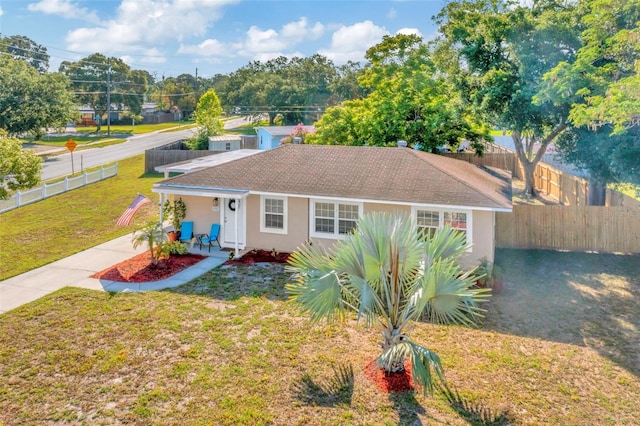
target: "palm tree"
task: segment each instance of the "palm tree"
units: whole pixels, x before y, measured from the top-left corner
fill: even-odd
[[[155,247],[166,240],[166,234],[159,222],[151,221],[146,223],[144,227],[134,232],[132,240],[134,249],[147,241],[149,249],[152,264],[157,264],[157,259],[155,255]]]
[[[439,357],[432,351],[411,341],[404,331],[412,321],[423,319],[438,323],[455,323],[473,325],[482,312],[477,303],[489,297],[487,289],[472,288],[477,278],[472,271],[464,272],[457,261],[467,248],[464,235],[451,228],[446,227],[432,235],[422,234],[408,216],[399,214],[373,213],[359,218],[356,230],[341,241],[329,252],[309,244],[303,246],[291,255],[287,269],[293,272],[292,281],[286,287],[290,297],[301,305],[303,311],[310,314],[312,321],[343,319],[347,310],[356,311],[358,319],[362,318],[380,330],[382,337],[382,352],[378,359],[379,366],[389,373],[403,371],[406,357],[410,358],[414,382],[426,392],[432,392],[436,376],[444,384],[444,373]]]

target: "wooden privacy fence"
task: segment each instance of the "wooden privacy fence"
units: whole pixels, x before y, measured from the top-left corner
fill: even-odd
[[[533,248],[578,251],[640,253],[640,208],[633,208],[614,206],[580,206],[514,205],[511,213],[496,213],[496,248],[518,248],[529,249]]]
[[[587,206],[589,184],[587,180],[562,171],[544,162],[539,162],[534,172],[534,185],[536,189],[549,195],[563,205],[580,206]],[[466,161],[472,163],[511,171],[514,178],[524,180],[524,169],[513,151],[495,144],[486,144],[486,154],[482,157],[478,157],[473,153],[447,153],[446,156]],[[640,201],[614,190],[607,189],[605,206],[623,206],[633,208],[640,208]]]
[[[183,142],[179,141],[159,147],[145,151],[145,173],[153,173],[156,167],[197,158],[214,154],[215,152],[204,150],[189,150],[184,146]]]

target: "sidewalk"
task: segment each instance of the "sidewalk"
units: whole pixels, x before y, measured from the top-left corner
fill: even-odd
[[[196,247],[190,252],[206,255],[206,259],[171,277],[160,281],[144,283],[126,283],[90,278],[94,273],[98,272],[145,251],[145,246],[140,247],[136,250],[132,249],[131,236],[129,234],[52,263],[0,282],[0,314],[38,299],[43,296],[67,286],[72,286],[89,289],[107,291],[147,291],[175,287],[185,283],[220,265],[228,259],[228,253],[217,251],[209,253],[205,250],[201,251]]]

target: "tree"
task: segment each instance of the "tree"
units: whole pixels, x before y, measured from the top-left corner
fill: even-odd
[[[532,197],[536,195],[533,178],[535,167],[552,141],[568,127],[568,116],[571,103],[546,100],[534,103],[534,98],[542,86],[542,76],[562,61],[573,62],[576,52],[580,45],[578,16],[572,2],[562,2],[554,0],[535,0],[531,7],[521,7],[519,2],[499,0],[449,2],[436,18],[441,36],[435,41],[435,57],[439,70],[445,74],[463,104],[480,117],[492,125],[511,132],[517,155],[525,170],[525,192]]]
[[[201,96],[194,114],[197,124],[201,126],[197,134],[188,140],[187,144],[191,150],[204,150],[208,149],[208,137],[222,134],[223,124],[220,119],[222,113],[222,109],[219,98],[213,89],[209,89],[205,94]]]
[[[635,126],[620,134],[612,134],[614,125],[602,125],[592,129],[585,126],[570,128],[558,138],[556,145],[559,153],[565,162],[574,164],[588,171],[590,180],[588,201],[590,205],[605,205],[606,186],[611,183],[617,184],[624,183],[640,184],[640,128]]]
[[[316,134],[310,139],[310,143],[356,145],[395,146],[399,140],[406,140],[421,150],[432,152],[445,145],[456,147],[464,139],[470,140],[477,151],[482,152],[483,146],[478,142],[488,138],[488,129],[484,129],[450,100],[450,89],[444,80],[439,79],[427,47],[417,35],[398,35],[393,37],[386,36],[382,42],[367,51],[366,57],[369,61],[358,81],[363,90],[369,93],[365,98],[343,102],[340,106],[329,108],[320,120],[315,124]]]
[[[49,68],[49,56],[45,47],[36,43],[32,40],[25,36],[17,35],[1,38],[0,36],[0,52],[4,52],[10,55],[15,59],[24,61],[33,67],[41,74],[47,73]]]
[[[590,191],[589,204],[603,204],[607,183],[640,183],[640,169],[637,164],[639,148],[640,98],[640,0],[584,0],[581,12],[583,26],[582,39],[583,43],[573,62],[561,62],[544,76],[544,85],[538,96],[540,100],[571,103],[572,107],[569,117],[575,128],[557,142],[559,150],[565,160],[584,168],[590,172]]]
[[[97,52],[77,62],[62,61],[59,71],[68,76],[71,81],[78,102],[89,106],[100,116],[105,115],[107,111],[108,97],[110,102],[109,111],[120,111],[129,110],[136,114],[140,114],[144,95],[148,91],[151,75],[145,71],[132,71],[128,65],[118,58],[109,58]]]
[[[30,188],[36,185],[40,182],[42,159],[30,150],[23,150],[21,141],[15,138],[10,138],[4,130],[0,129],[0,199],[7,199],[10,195],[9,191],[13,191]]]
[[[158,256],[161,252],[158,249],[166,239],[166,235],[160,222],[151,221],[146,223],[144,227],[134,232],[132,238],[133,246],[134,250],[142,244],[147,243],[149,250],[151,262],[154,265],[158,263]]]
[[[285,124],[295,124],[317,119],[327,106],[336,104],[338,97],[335,91],[341,90],[343,94],[348,92],[335,84],[339,77],[335,66],[332,61],[321,55],[317,54],[307,58],[296,57],[289,59],[285,57],[279,57],[266,62],[254,61],[231,74],[225,80],[220,93],[223,104],[229,109],[239,108],[241,112],[252,115],[266,112],[269,116],[272,126],[277,115],[282,115]]]
[[[311,321],[344,319],[346,311],[352,311],[379,330],[382,336],[382,353],[378,359],[379,366],[388,372],[403,371],[406,357],[411,359],[413,380],[427,391],[431,391],[434,375],[440,379],[444,378],[441,362],[434,352],[411,341],[405,332],[411,322],[424,318],[437,323],[458,323],[472,325],[481,313],[477,303],[489,296],[486,289],[472,288],[476,278],[469,272],[463,272],[456,261],[466,249],[463,235],[450,228],[445,228],[431,236],[420,237],[417,227],[407,216],[373,213],[359,218],[356,231],[337,243],[332,251],[328,252],[311,245],[305,245],[291,255],[288,268],[293,272],[293,281],[286,286],[288,293],[311,317]]]
[[[0,54],[0,129],[4,129],[11,135],[15,135],[28,132],[34,134],[38,139],[43,133],[43,129],[49,127],[62,128],[78,114],[71,94],[68,89],[70,83],[66,77],[58,73],[39,74],[36,70],[25,62]]]
[[[613,134],[623,133],[627,128],[640,124],[640,0],[582,0],[582,22],[584,30],[582,34],[583,45],[578,52],[574,62],[561,62],[544,77],[548,85],[543,92],[543,96],[553,99],[569,100],[573,103],[570,119],[577,126],[587,126],[594,128],[608,124],[612,125]]]

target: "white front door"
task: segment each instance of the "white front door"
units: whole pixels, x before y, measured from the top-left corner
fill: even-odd
[[[229,247],[235,246],[236,242],[236,236],[237,234],[238,244],[244,249],[245,239],[244,212],[244,200],[225,199],[224,209],[223,240],[223,245]],[[237,231],[236,228],[236,221],[237,223]]]

